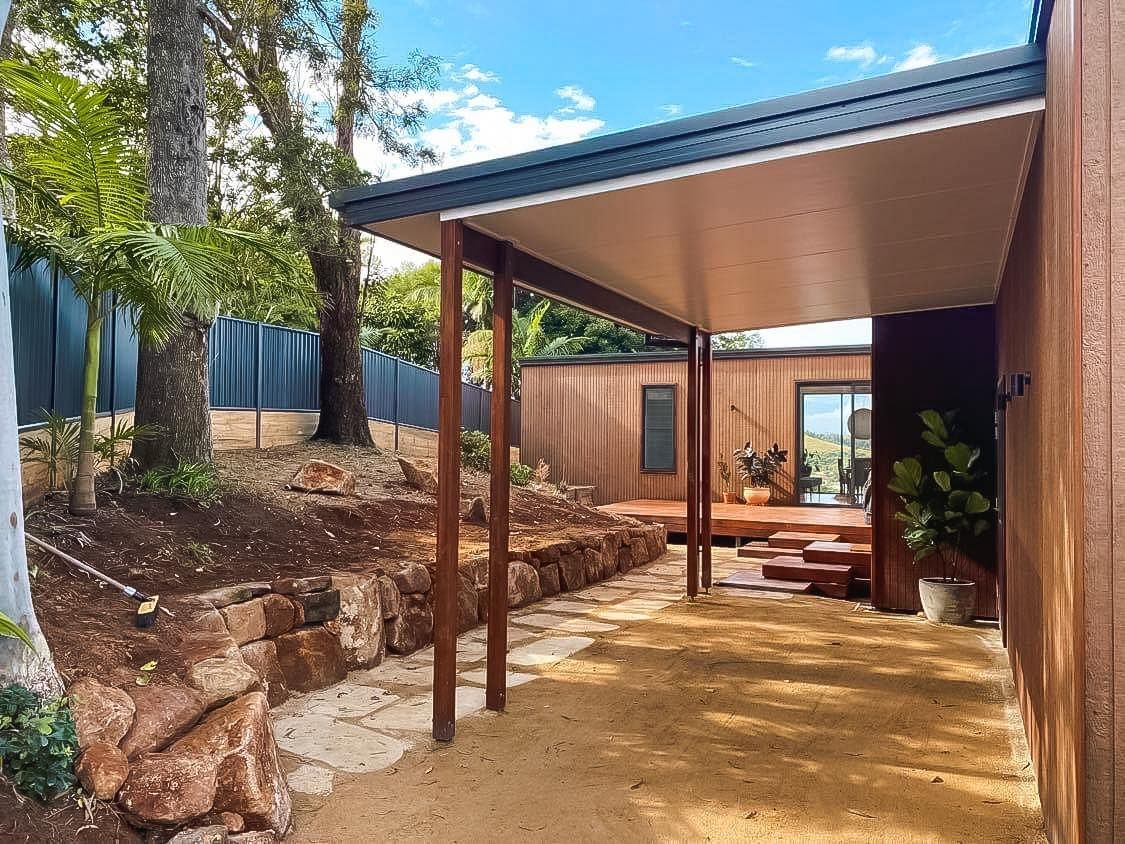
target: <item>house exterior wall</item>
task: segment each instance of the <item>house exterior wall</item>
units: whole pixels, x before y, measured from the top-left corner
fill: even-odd
[[[643,498],[684,500],[686,485],[686,358],[677,360],[642,361],[623,363],[573,363],[526,366],[522,372],[521,398],[522,414],[521,451],[523,461],[534,466],[540,457],[552,466],[552,480],[564,480],[571,485],[594,484],[596,504]],[[870,355],[864,347],[855,353],[716,358],[713,370],[713,458],[729,461],[732,450],[749,440],[761,448],[776,442],[790,451],[790,459],[773,495],[788,504],[793,498],[797,426],[796,389],[800,381],[861,381],[870,379]],[[652,384],[676,385],[676,473],[641,472],[641,387]],[[710,466],[716,498],[723,488],[717,467]],[[741,486],[736,476],[732,486]]]
[[[940,564],[933,558],[916,565],[901,535],[901,524],[894,517],[902,502],[887,490],[896,460],[923,452],[919,411],[932,408],[941,411],[957,410],[961,437],[982,451],[980,466],[995,465],[993,413],[996,372],[995,327],[992,306],[951,309],[878,317],[873,320],[872,364],[874,397],[873,404],[873,553],[878,564],[872,568],[872,601],[876,607],[893,610],[920,610],[917,578],[941,575]],[[977,582],[977,616],[997,617],[996,535],[989,534],[965,545],[958,574]],[[985,481],[984,495],[994,497],[995,473]]]

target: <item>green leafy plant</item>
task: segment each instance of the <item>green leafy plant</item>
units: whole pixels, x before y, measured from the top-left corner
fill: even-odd
[[[750,487],[769,487],[773,477],[787,461],[788,451],[780,449],[778,444],[774,443],[770,449],[760,453],[754,450],[752,443],[747,442],[744,447],[733,452],[733,457],[742,479],[749,482]]]
[[[0,638],[7,638],[16,639],[22,642],[31,650],[35,650],[34,642],[20,625],[4,613],[0,612]]]
[[[46,801],[74,787],[73,761],[77,750],[77,739],[68,698],[42,699],[21,685],[10,685],[0,691],[0,769],[21,793]]]
[[[512,484],[518,486],[525,486],[529,485],[535,473],[534,469],[526,464],[518,463],[513,463],[510,467],[510,476]]]
[[[46,409],[39,411],[44,421],[42,427],[19,438],[19,443],[25,462],[45,466],[49,490],[69,488],[73,475],[79,449],[80,425],[78,420],[70,420],[58,413]]]
[[[537,483],[546,484],[549,480],[551,472],[551,466],[542,457],[538,459],[537,464],[533,472],[534,478]]]
[[[488,435],[474,430],[462,429],[460,438],[461,448],[461,461],[463,466],[485,472],[490,470],[490,440]]]
[[[139,487],[144,491],[165,494],[208,502],[218,497],[220,489],[219,480],[214,466],[210,463],[179,460],[174,466],[153,468],[141,476]]]
[[[916,563],[935,555],[941,561],[943,581],[955,581],[963,544],[970,536],[980,536],[992,527],[992,503],[981,490],[988,473],[977,468],[981,450],[958,439],[954,430],[955,410],[943,414],[933,410],[924,410],[919,415],[924,427],[921,438],[929,448],[924,454],[895,461],[888,489],[899,496],[904,508],[894,515],[903,525],[903,537]]]
[[[730,466],[725,460],[719,460],[716,465],[719,471],[724,490],[729,490],[732,478],[732,474]]]

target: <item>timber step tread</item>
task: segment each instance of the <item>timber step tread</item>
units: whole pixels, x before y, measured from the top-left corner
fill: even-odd
[[[864,543],[832,542],[814,542],[804,548],[802,552],[803,558],[809,562],[848,565],[853,565],[869,571],[872,557],[871,545]]]
[[[813,588],[814,592],[830,598],[845,599],[849,596],[850,588],[850,584],[828,583],[814,583]]]
[[[840,540],[840,535],[831,533],[792,531],[779,531],[770,535],[767,544],[771,547],[791,549],[802,549],[813,542],[822,541],[834,542]]]
[[[832,564],[809,562],[798,557],[780,557],[762,564],[762,572],[765,577],[784,580],[807,581],[817,584],[825,583],[847,585],[854,577],[854,567],[850,565]]]
[[[775,558],[781,556],[792,555],[796,549],[771,547],[767,545],[759,543],[752,543],[738,548],[737,552],[737,556],[741,558],[760,560],[766,560]]]
[[[802,582],[787,580],[780,580],[764,577],[760,571],[754,570],[745,570],[732,573],[716,583],[717,586],[721,586],[773,592],[780,592],[796,594],[807,593],[811,591],[813,587],[812,582]]]

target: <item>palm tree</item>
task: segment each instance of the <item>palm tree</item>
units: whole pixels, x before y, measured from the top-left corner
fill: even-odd
[[[104,102],[104,94],[96,88],[57,73],[8,62],[0,64],[0,79],[7,88],[10,104],[35,127],[16,170],[0,170],[0,178],[15,186],[21,213],[29,222],[11,226],[12,240],[21,246],[20,263],[25,265],[42,258],[55,262],[70,278],[87,311],[84,357],[79,452],[69,509],[77,515],[95,511],[94,480],[96,461],[94,434],[102,323],[115,306],[129,311],[142,342],[163,343],[179,328],[182,311],[202,313],[215,309],[232,254],[240,248],[266,249],[264,241],[245,233],[208,226],[165,226],[143,221],[146,194],[141,153],[128,141],[120,115]]]
[[[513,311],[512,326],[512,396],[520,396],[520,360],[528,357],[577,354],[590,339],[584,336],[548,337],[542,327],[542,321],[550,306],[550,301],[541,301],[526,315]],[[493,379],[492,329],[481,329],[468,334],[463,347],[463,358],[470,368],[470,377],[478,383],[490,387]]]
[[[410,301],[424,304],[437,320],[439,308],[441,287],[440,276],[440,266],[438,262],[428,262],[419,266],[403,268],[389,277],[386,282],[388,293],[403,296]],[[464,271],[462,284],[463,312],[470,325],[484,325],[491,318],[493,285],[490,279],[471,271]]]

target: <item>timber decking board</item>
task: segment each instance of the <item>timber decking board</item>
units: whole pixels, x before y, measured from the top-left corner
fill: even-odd
[[[798,594],[811,592],[813,586],[812,582],[802,582],[779,580],[766,578],[758,570],[746,570],[732,573],[715,584],[719,586]]]
[[[851,565],[870,570],[872,553],[870,544],[864,543],[840,542],[814,542],[804,548],[802,554],[805,560],[809,562],[843,565]]]
[[[744,559],[763,560],[770,560],[780,556],[784,556],[791,555],[794,549],[771,547],[755,543],[755,544],[744,545],[737,550],[737,556]]]
[[[713,535],[768,539],[771,534],[781,531],[805,532],[819,529],[839,535],[842,542],[871,543],[871,526],[865,524],[863,511],[857,508],[780,505],[751,506],[716,502],[712,504]],[[672,532],[685,532],[687,507],[684,501],[656,499],[638,499],[600,506],[603,511],[632,517],[642,521],[662,523]]]
[[[838,541],[840,538],[839,534],[814,532],[786,531],[779,531],[768,537],[768,544],[773,547],[799,550],[816,541]]]
[[[781,580],[807,581],[817,585],[828,583],[846,586],[852,579],[855,571],[854,566],[809,562],[797,557],[780,557],[762,564],[762,573],[764,577]]]

